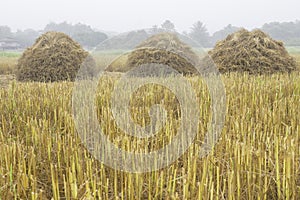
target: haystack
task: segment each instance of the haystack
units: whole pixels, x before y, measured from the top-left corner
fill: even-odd
[[[251,32],[244,29],[229,35],[226,39],[218,42],[214,48],[209,53],[215,63],[218,67],[221,73],[232,72],[246,72],[250,74],[269,74],[277,72],[290,72],[296,69],[296,63],[294,59],[289,55],[284,46],[282,42],[274,40],[271,37],[260,30],[255,30]]]
[[[77,42],[73,41],[70,37],[63,33],[57,32],[47,32],[39,37],[36,41],[34,45],[26,50],[25,51],[19,60],[17,66],[17,71],[16,76],[18,81],[33,81],[44,82],[63,81],[67,80],[70,81],[74,81],[76,77],[77,72],[83,63],[89,65],[91,70],[87,71],[91,75],[93,74],[93,70],[95,66],[95,63],[91,56],[84,50],[82,48]]]
[[[195,74],[198,72],[194,66],[197,57],[190,47],[181,41],[175,34],[167,33],[161,33],[152,36],[140,44],[131,52],[122,56],[111,64],[107,69],[107,71],[125,72],[135,67],[145,64],[162,64],[171,67],[178,72],[184,74]],[[123,62],[118,61],[123,59]]]

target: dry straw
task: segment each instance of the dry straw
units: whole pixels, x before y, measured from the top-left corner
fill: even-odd
[[[172,68],[178,72],[184,74],[193,74],[197,73],[196,69],[193,62],[195,61],[197,57],[190,47],[181,41],[175,34],[169,33],[161,33],[152,36],[137,46],[133,51],[126,55],[122,56],[110,65],[107,70],[110,71],[125,72],[133,68],[143,64],[147,64],[154,63],[166,65]],[[125,62],[119,62],[119,60],[125,60]]]
[[[218,67],[221,73],[232,72],[247,72],[250,74],[269,74],[277,72],[290,72],[296,69],[296,63],[294,59],[289,55],[284,46],[282,42],[274,40],[271,37],[260,30],[255,30],[251,32],[243,29],[235,33],[231,34],[224,40],[218,42],[214,48],[214,49],[209,52],[210,55]]]
[[[82,64],[85,63],[85,64],[89,63],[91,69],[89,73],[93,74],[94,61],[85,50],[83,50],[81,46],[67,35],[63,33],[57,32],[47,32],[39,37],[36,41],[34,45],[26,50],[18,61],[17,68],[17,79],[20,81],[37,81],[42,82],[65,81],[65,80],[74,81],[76,77],[76,74]]]

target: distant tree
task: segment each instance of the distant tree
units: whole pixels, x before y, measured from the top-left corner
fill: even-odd
[[[22,47],[22,48],[26,48],[32,45],[40,34],[40,33],[32,29],[27,29],[23,31],[19,30],[14,34],[15,39],[19,42]]]
[[[206,27],[202,22],[198,21],[191,27],[191,32],[189,34],[190,37],[201,45],[201,46],[206,47],[210,47],[211,45],[210,41],[210,37]]]
[[[289,29],[285,29],[287,28],[287,24],[284,25],[278,22],[270,22],[272,23],[267,23],[263,25],[261,29],[265,32],[271,35],[271,37],[272,37],[279,40],[284,40],[288,37],[291,37],[291,24]]]
[[[73,25],[66,22],[59,23],[57,24],[52,22],[52,23],[47,24],[45,28],[44,29],[45,33],[47,31],[57,31],[62,32],[69,35],[74,35],[78,33],[87,33],[94,32],[94,31],[90,26],[83,24],[80,23]]]
[[[233,33],[241,29],[241,27],[232,26],[230,23],[229,25],[228,25],[221,30],[220,30],[216,32],[212,35],[211,40],[212,45],[215,45],[215,43],[226,38],[228,35]]]
[[[62,32],[69,35],[70,36],[79,43],[86,48],[92,48],[96,46],[100,43],[108,38],[106,34],[98,31],[94,31],[90,26],[83,24],[80,23],[73,25],[66,22],[63,22],[58,24],[54,23],[50,23],[44,28],[44,32],[51,31],[57,31]]]
[[[189,33],[187,31],[183,31],[182,34],[185,36],[189,36]]]
[[[274,22],[268,23],[263,25],[261,29],[275,39],[283,41],[286,45],[300,45],[299,40],[300,42],[300,22],[298,21],[294,22],[282,22],[284,23]]]
[[[0,26],[0,38],[12,37],[13,34],[12,33],[10,27],[6,26]]]
[[[65,22],[58,24],[57,24],[53,22],[52,22],[48,24],[47,24],[44,29],[43,31],[46,32],[50,31],[54,31],[63,32],[67,34],[71,34],[69,33],[70,31],[65,29],[70,25]]]
[[[161,26],[161,27],[164,31],[173,32],[175,31],[175,26],[170,20],[166,20]]]
[[[111,49],[126,50],[126,51],[134,48],[142,42],[146,40],[149,36],[149,34],[144,30],[140,30],[136,31],[132,31],[127,33],[121,34],[110,39],[105,41],[105,42],[98,46],[97,45],[97,50],[106,50]]]
[[[124,45],[125,43],[125,47],[129,48],[127,49],[133,48],[135,47],[148,38],[148,35],[146,31],[144,30],[138,30],[136,31],[132,31],[127,34],[126,39]]]
[[[157,25],[153,25],[151,29],[150,30],[150,34],[157,34],[157,33],[161,32],[161,27],[160,29]]]
[[[99,32],[89,32],[85,33],[84,32],[80,33],[77,33],[73,35],[72,36],[74,40],[75,40],[83,46],[87,48],[90,48],[95,47],[101,43],[103,41],[107,39],[107,35],[103,33]]]

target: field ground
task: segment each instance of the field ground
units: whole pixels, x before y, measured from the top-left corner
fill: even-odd
[[[300,72],[289,74],[277,74],[270,76],[253,76],[238,74],[230,74],[221,76],[225,85],[227,98],[227,114],[224,128],[219,141],[211,154],[203,158],[198,157],[199,147],[204,137],[211,114],[209,109],[210,100],[207,94],[207,89],[200,78],[192,76],[188,79],[195,90],[200,110],[199,132],[196,137],[195,142],[183,156],[171,165],[161,170],[147,173],[133,174],[114,170],[103,165],[91,156],[82,144],[76,132],[71,110],[71,99],[73,84],[68,82],[54,83],[20,83],[13,80],[14,64],[20,54],[0,54],[0,99],[0,153],[0,199],[147,199],[300,199]],[[143,88],[139,91],[139,98],[132,98],[131,110],[137,111],[132,117],[139,123],[147,123],[150,117],[146,114],[150,106],[164,98],[165,106],[170,113],[166,128],[151,141],[130,138],[117,128],[111,117],[109,98],[117,78],[106,76],[99,81],[99,94],[97,98],[97,112],[102,128],[116,146],[132,151],[148,151],[162,147],[175,136],[180,113],[172,113],[178,106],[171,93],[163,88],[151,86]],[[293,53],[297,60],[300,65],[300,55]],[[159,91],[151,94],[154,89]]]

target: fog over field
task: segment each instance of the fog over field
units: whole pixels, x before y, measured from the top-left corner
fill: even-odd
[[[101,30],[122,32],[131,30],[151,27],[156,24],[159,25],[167,18],[174,23],[178,31],[188,31],[193,23],[199,20],[206,24],[207,29],[211,33],[221,29],[229,24],[250,29],[261,26],[265,23],[276,21],[280,22],[287,21],[294,21],[300,18],[300,4],[298,0],[273,1],[274,0],[249,0],[245,1],[233,0],[221,1],[223,0],[211,0],[207,1],[191,0],[180,1],[164,0],[146,0],[142,1],[136,0],[112,0],[108,1],[90,0],[83,1],[65,0],[46,0],[42,1],[36,0],[29,0],[23,1],[19,0],[1,1],[0,25],[6,25],[11,26],[12,30],[32,28],[38,30],[43,28],[48,22],[59,22],[66,21],[70,23],[84,23]]]

